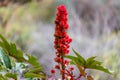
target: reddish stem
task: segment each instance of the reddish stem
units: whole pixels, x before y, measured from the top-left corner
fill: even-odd
[[[82,77],[81,73],[77,78],[76,80],[80,80],[81,76]],[[84,66],[83,70],[84,72],[86,68]]]
[[[69,80],[74,80],[74,76],[67,70],[66,70],[69,75],[70,75],[71,79]]]
[[[82,77],[81,73],[76,80],[80,80],[81,76]]]
[[[65,67],[64,60],[64,56],[62,56],[61,59],[62,59],[62,63],[61,66],[63,71],[65,71]],[[65,80],[65,74],[66,73],[62,72],[62,80]]]

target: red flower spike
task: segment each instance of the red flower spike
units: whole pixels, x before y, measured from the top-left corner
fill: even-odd
[[[68,23],[67,22],[68,19],[67,18],[68,13],[65,6],[63,5],[61,5],[57,7],[56,17],[55,24],[55,31],[54,35],[55,39],[54,43],[54,47],[56,50],[56,56],[55,60],[54,58],[55,62],[59,63],[59,65],[56,65],[55,68],[61,70],[60,73],[61,71],[62,76],[62,80],[65,80],[67,75],[66,76],[67,71],[66,66],[70,65],[69,64],[69,61],[68,60],[64,60],[64,56],[68,54],[69,53],[69,49],[67,48],[71,47],[69,45],[72,41],[72,39],[68,36],[67,31],[67,30],[69,27]]]

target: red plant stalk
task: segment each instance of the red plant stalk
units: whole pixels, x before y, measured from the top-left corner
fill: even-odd
[[[65,68],[69,65],[69,61],[64,58],[64,56],[68,54],[69,52],[68,48],[70,47],[69,45],[71,41],[72,43],[72,39],[68,36],[67,31],[67,30],[69,27],[68,23],[67,22],[67,15],[68,15],[65,5],[61,4],[63,5],[58,6],[57,9],[56,17],[55,24],[55,31],[54,35],[55,39],[54,43],[54,47],[56,50],[56,56],[55,60],[54,58],[55,62],[59,63],[54,67],[59,70],[60,70],[60,72],[62,76],[62,80],[66,80],[66,79],[68,76],[72,78],[69,80],[74,80],[73,77],[72,77],[70,72],[67,72],[69,71]]]

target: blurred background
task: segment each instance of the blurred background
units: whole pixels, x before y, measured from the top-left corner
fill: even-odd
[[[54,63],[53,59],[55,56],[55,50],[53,46],[54,36],[53,37],[55,27],[54,22],[55,17],[56,7],[57,6],[61,4],[65,4],[69,13],[68,20],[68,21],[70,28],[67,33],[72,37],[73,41],[71,44],[70,53],[72,55],[74,55],[71,49],[72,48],[81,53],[81,55],[87,58],[91,56],[99,56],[96,58],[102,62],[103,62],[103,66],[105,66],[109,69],[115,72],[112,76],[102,72],[94,70],[88,70],[89,74],[93,75],[94,79],[95,80],[120,80],[120,27],[120,0],[0,0],[0,34],[3,34],[8,40],[18,44],[16,45],[26,53],[32,54],[37,57],[40,62],[44,68],[45,71],[49,76],[50,72],[50,68],[51,70],[54,66],[55,62]],[[75,74],[78,75],[78,71],[76,69]]]

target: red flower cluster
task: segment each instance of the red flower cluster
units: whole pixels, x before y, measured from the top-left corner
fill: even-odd
[[[66,64],[66,60],[62,61],[64,60],[60,57],[62,57],[69,53],[68,47],[69,49],[69,43],[73,40],[70,38],[69,37],[66,31],[69,27],[69,25],[67,23],[67,14],[68,14],[65,6],[64,5],[60,5],[60,7],[59,5],[57,9],[58,11],[56,14],[56,18],[55,22],[56,28],[55,26],[55,31],[54,38],[55,36],[54,46],[57,51],[56,50],[56,55],[57,57],[55,59],[56,62],[60,63],[61,62],[65,62],[63,63],[68,65],[68,61]]]
[[[66,31],[69,27],[69,25],[67,23],[67,11],[64,5],[59,5],[61,6],[58,6],[57,10],[59,11],[56,13],[56,17],[55,24],[56,25],[54,37],[55,37],[54,46],[57,51],[56,53],[57,57],[60,57],[62,55],[63,56],[69,53],[68,47],[69,49],[69,43],[73,41],[72,40],[68,35]]]
[[[72,43],[72,39],[68,36],[67,31],[67,30],[69,27],[68,23],[67,22],[67,16],[68,14],[65,6],[63,5],[61,5],[57,7],[57,10],[55,23],[56,28],[55,26],[55,31],[54,35],[55,39],[54,43],[54,47],[56,50],[56,56],[55,60],[54,58],[55,62],[59,63],[54,67],[57,69],[59,69],[62,75],[62,80],[66,79],[65,78],[65,74],[67,74],[66,66],[70,65],[69,64],[69,61],[64,59],[64,56],[68,54],[69,52],[68,48],[71,47],[69,45],[71,41]]]

